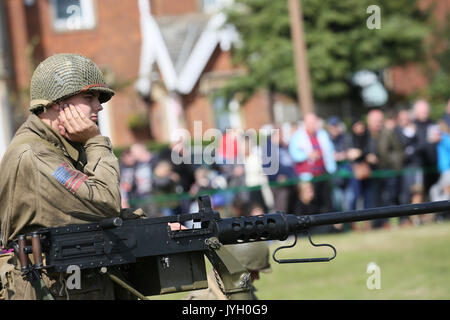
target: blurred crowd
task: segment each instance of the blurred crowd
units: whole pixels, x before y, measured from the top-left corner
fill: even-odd
[[[430,120],[430,106],[426,100],[418,100],[408,109],[384,111],[376,108],[368,110],[367,114],[343,121],[335,115],[323,120],[314,113],[305,114],[301,122],[272,127],[263,147],[249,143],[239,130],[231,129],[223,133],[215,154],[216,160],[212,165],[186,163],[174,163],[172,155],[186,152],[181,138],[173,139],[170,145],[156,153],[149,151],[144,144],[136,143],[121,154],[121,179],[122,207],[142,207],[149,217],[166,216],[197,211],[195,196],[210,191],[214,208],[224,217],[254,215],[277,211],[299,215],[358,209],[450,199],[450,99],[442,118],[437,121]],[[330,226],[321,231],[328,232],[356,229],[388,228],[392,220],[380,219],[369,222]],[[446,218],[447,213],[435,215],[424,215],[399,218],[398,223],[403,226],[415,225]],[[267,170],[273,165],[275,160],[277,171]],[[244,162],[235,161],[242,155]],[[271,157],[277,151],[276,157]]]

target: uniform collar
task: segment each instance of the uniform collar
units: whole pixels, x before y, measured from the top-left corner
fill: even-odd
[[[48,141],[57,147],[60,147],[63,151],[67,152],[68,156],[75,162],[78,162],[80,155],[80,151],[62,136],[52,128],[45,123],[35,114],[31,114],[26,121],[25,126],[31,130],[43,139]]]

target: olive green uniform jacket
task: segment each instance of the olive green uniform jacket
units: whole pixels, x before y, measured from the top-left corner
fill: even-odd
[[[24,124],[18,130],[0,164],[0,216],[2,239],[3,243],[15,239],[19,234],[29,232],[43,227],[60,226],[70,224],[96,221],[108,217],[120,215],[119,166],[118,161],[112,151],[112,146],[108,137],[97,136],[90,139],[83,145],[74,146],[39,119],[36,115],[32,114]]]
[[[83,145],[69,142],[58,133],[41,121],[39,117],[32,114],[17,132],[3,157],[0,167],[0,209],[1,239],[4,245],[9,241],[16,239],[18,235],[30,232],[45,227],[51,227],[96,221],[109,217],[118,216],[120,212],[119,169],[118,161],[112,151],[112,146],[108,137],[97,136],[90,139]]]
[[[390,169],[399,170],[403,169],[403,163],[405,156],[404,148],[400,141],[393,130],[384,129],[380,132],[379,136],[374,138],[376,145],[377,152],[379,159],[379,169]]]

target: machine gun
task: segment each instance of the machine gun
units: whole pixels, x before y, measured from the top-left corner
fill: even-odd
[[[195,213],[166,217],[123,220],[119,218],[106,219],[97,223],[81,224],[42,229],[19,237],[13,244],[24,274],[35,274],[43,270],[65,273],[70,266],[76,266],[81,269],[99,269],[105,272],[108,268],[127,267],[127,282],[111,277],[116,281],[122,281],[133,293],[142,298],[146,296],[208,288],[204,256],[205,254],[223,281],[222,290],[232,299],[247,299],[250,288],[249,274],[222,245],[271,240],[285,240],[291,235],[296,238],[291,246],[281,246],[273,252],[273,259],[279,263],[325,262],[336,258],[336,250],[331,244],[314,244],[308,231],[313,227],[317,226],[446,211],[450,211],[450,201],[383,207],[354,211],[298,216],[280,212],[248,217],[221,218],[218,212],[212,209],[209,196],[198,197],[199,211]],[[297,240],[297,235],[303,232],[307,233],[310,243],[315,246],[327,246],[334,252],[330,257],[299,259],[279,259],[275,256],[281,249],[293,247]],[[170,223],[186,224],[189,220],[195,227],[172,230]],[[31,264],[27,254],[33,254],[33,264]]]

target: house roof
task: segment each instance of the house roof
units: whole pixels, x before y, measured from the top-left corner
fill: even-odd
[[[139,0],[139,4],[141,24],[142,41],[139,77],[135,87],[142,95],[149,95],[152,82],[152,74],[155,63],[157,65],[167,90],[184,94],[190,93],[197,82],[218,44],[224,52],[231,48],[231,44],[239,39],[233,26],[225,25],[226,17],[222,12],[213,15],[199,14],[188,14],[175,16],[155,17],[150,14],[149,0]]]
[[[180,73],[195,45],[198,41],[203,31],[206,27],[210,17],[203,14],[188,14],[180,16],[172,16],[158,17],[155,19],[162,35],[163,40],[167,47],[168,52],[176,72]]]

